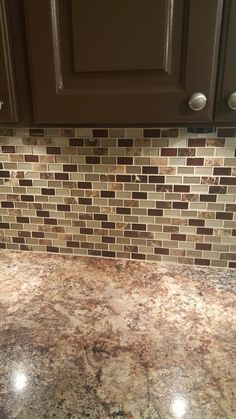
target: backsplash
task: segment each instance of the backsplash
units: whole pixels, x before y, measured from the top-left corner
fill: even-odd
[[[20,129],[0,129],[0,249],[6,249],[110,257],[236,268],[236,141],[234,128],[202,129],[172,128],[155,129],[127,128],[102,129],[72,128]]]

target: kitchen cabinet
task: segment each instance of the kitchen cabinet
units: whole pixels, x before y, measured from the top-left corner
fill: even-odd
[[[4,122],[8,123],[17,122],[18,118],[18,101],[16,87],[16,82],[14,66],[13,61],[14,59],[13,54],[11,33],[9,29],[9,19],[10,21],[8,3],[6,0],[0,0],[0,122]]]
[[[217,82],[217,89],[215,121],[228,123],[231,122],[236,122],[236,49],[236,0],[226,0],[224,3],[224,10],[222,26],[222,36],[219,60],[219,74]]]
[[[25,10],[29,62],[32,85],[34,120],[35,124],[91,124],[130,125],[172,123],[207,123],[213,121],[215,89],[223,0],[121,0],[117,1],[105,0],[40,0],[24,0]]]

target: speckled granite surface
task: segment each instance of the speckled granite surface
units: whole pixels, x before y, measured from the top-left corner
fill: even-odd
[[[236,336],[235,294],[236,272],[216,269],[148,263],[66,256],[1,252],[0,260],[0,418],[34,419],[39,418],[114,418],[118,419],[197,418],[236,418],[235,392],[236,382],[235,362]]]

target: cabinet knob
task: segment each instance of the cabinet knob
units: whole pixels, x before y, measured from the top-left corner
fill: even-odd
[[[193,93],[190,98],[188,103],[191,110],[195,111],[199,111],[203,109],[206,106],[207,100],[206,96],[202,93],[198,92],[194,93]]]
[[[4,105],[4,102],[0,100],[0,109],[1,111]]]
[[[228,105],[230,109],[235,110],[236,110],[236,92],[233,92],[229,95],[228,100]]]

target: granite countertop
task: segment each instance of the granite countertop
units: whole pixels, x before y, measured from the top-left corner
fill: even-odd
[[[176,265],[67,256],[9,252],[0,252],[0,418],[32,419],[37,418],[102,418],[131,419],[183,418],[192,419],[219,418],[223,419],[236,417],[235,389],[236,385],[235,357],[236,353],[235,271]]]

